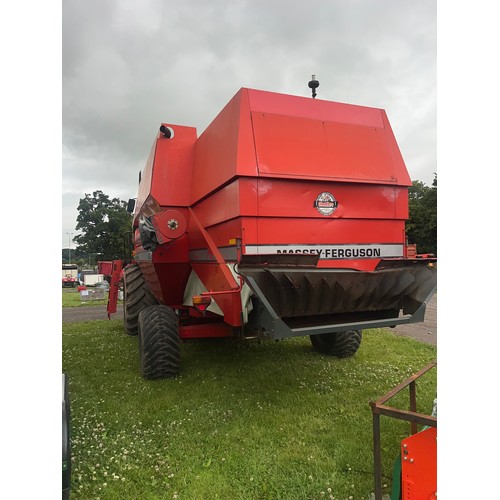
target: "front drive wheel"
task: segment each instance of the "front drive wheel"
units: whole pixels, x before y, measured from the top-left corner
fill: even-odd
[[[180,370],[180,344],[178,330],[178,318],[176,314],[170,307],[163,305],[152,305],[140,311],[138,319],[139,350],[141,373],[144,378],[148,379],[171,378],[176,376]]]
[[[349,330],[345,331],[335,332],[318,335],[310,335],[311,342],[315,350],[323,354],[331,355],[336,357],[343,358],[353,356],[357,351],[361,343],[362,337],[362,330]]]
[[[124,269],[123,284],[124,295],[123,298],[123,311],[125,332],[132,337],[138,334],[138,317],[141,310],[147,307],[158,303],[146,283],[140,268],[137,264],[131,264]]]

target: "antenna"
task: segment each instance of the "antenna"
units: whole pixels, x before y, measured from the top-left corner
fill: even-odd
[[[316,96],[316,88],[320,87],[319,86],[319,82],[320,81],[316,80],[316,75],[313,74],[312,77],[311,81],[309,81],[308,86],[312,91],[312,98],[314,99]]]

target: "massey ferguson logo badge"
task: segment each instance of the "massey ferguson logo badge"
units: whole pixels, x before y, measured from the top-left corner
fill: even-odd
[[[319,213],[325,216],[329,216],[334,212],[338,205],[338,202],[332,194],[328,192],[323,192],[319,194],[314,203],[314,207],[319,211]]]

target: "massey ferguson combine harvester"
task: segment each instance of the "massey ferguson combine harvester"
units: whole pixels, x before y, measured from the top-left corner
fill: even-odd
[[[410,259],[406,257],[405,221],[408,217],[408,187],[412,184],[384,110],[242,88],[198,138],[195,128],[162,123],[142,176],[133,217],[134,262],[124,268],[124,317],[126,333],[138,336],[142,375],[146,378],[172,377],[180,370],[180,339],[223,337],[278,339],[309,335],[314,349],[322,353],[341,357],[352,356],[359,348],[363,329],[423,321],[426,304],[436,288],[435,259]],[[115,263],[108,312],[115,312],[120,263]]]

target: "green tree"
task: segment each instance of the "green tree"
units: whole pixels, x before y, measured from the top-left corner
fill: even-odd
[[[436,173],[431,187],[420,181],[413,181],[412,185],[409,189],[409,219],[406,225],[406,231],[409,243],[417,244],[417,253],[432,253],[437,255],[437,177]]]
[[[77,223],[76,229],[81,230],[82,234],[75,236],[74,241],[79,245],[78,250],[83,254],[89,255],[99,253],[99,260],[110,260],[122,257],[123,250],[124,234],[131,230],[131,216],[126,209],[127,203],[117,198],[111,199],[99,189],[91,194],[87,194],[79,201]]]

